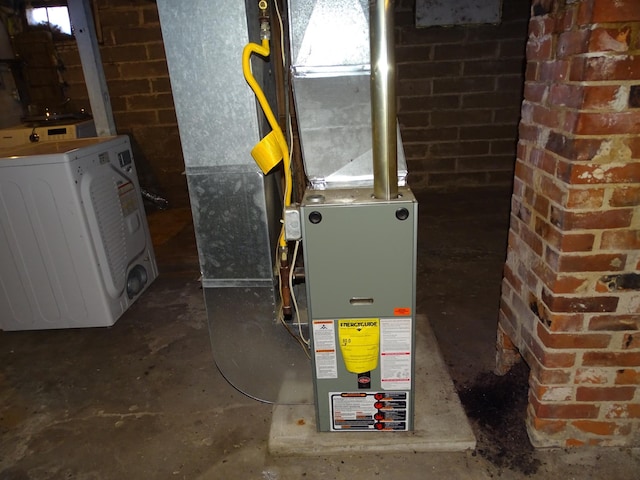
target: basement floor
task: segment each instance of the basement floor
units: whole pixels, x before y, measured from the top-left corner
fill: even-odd
[[[529,444],[524,426],[528,372],[525,364],[518,365],[504,378],[493,375],[495,334],[502,268],[506,249],[510,196],[508,189],[466,189],[449,192],[416,192],[420,203],[418,277],[418,312],[428,318],[446,365],[468,415],[477,440],[476,450],[452,452],[294,456],[272,456],[267,449],[273,406],[248,398],[229,385],[215,367],[210,346],[190,210],[156,211],[148,215],[161,275],[141,298],[112,328],[29,332],[0,332],[0,480],[79,479],[243,479],[285,480],[292,479],[490,479],[636,479],[640,470],[640,449],[534,450]]]

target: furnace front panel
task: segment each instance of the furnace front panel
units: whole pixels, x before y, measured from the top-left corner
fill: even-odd
[[[319,431],[372,430],[411,430],[413,426],[415,315],[415,285],[417,204],[410,190],[401,187],[399,198],[387,201],[373,199],[371,189],[308,190],[301,206],[307,292],[312,345],[311,347]]]

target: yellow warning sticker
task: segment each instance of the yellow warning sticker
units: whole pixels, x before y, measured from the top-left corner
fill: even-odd
[[[363,319],[338,319],[338,335],[340,347],[346,370],[356,374],[368,372],[377,368],[379,355],[380,329],[380,318],[365,318]]]

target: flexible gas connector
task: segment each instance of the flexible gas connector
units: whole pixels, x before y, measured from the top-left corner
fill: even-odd
[[[292,187],[292,181],[289,150],[285,137],[281,129],[261,88],[254,77],[251,68],[251,55],[255,53],[266,58],[270,55],[270,48],[269,44],[270,32],[267,10],[268,4],[266,0],[260,0],[259,5],[261,13],[261,45],[252,42],[246,45],[243,50],[242,61],[242,66],[244,77],[256,96],[260,105],[264,112],[272,131],[267,137],[274,138],[276,143],[279,148],[284,164],[285,190],[284,197],[284,207],[291,205]],[[284,234],[284,230],[282,230],[279,239],[279,245],[285,249],[287,244]]]

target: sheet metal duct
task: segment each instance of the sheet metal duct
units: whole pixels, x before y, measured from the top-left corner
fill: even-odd
[[[217,366],[230,383],[246,394],[262,401],[284,403],[313,403],[309,363],[302,349],[275,320],[277,288],[273,271],[273,255],[280,224],[281,204],[277,173],[264,177],[249,153],[262,135],[256,102],[242,75],[241,62],[242,49],[249,40],[258,41],[257,2],[240,2],[236,0],[217,0],[215,4],[208,0],[157,1],[179,127],[197,243],[213,353]],[[256,61],[256,74],[261,67]]]
[[[373,162],[371,109],[369,9],[368,0],[289,0],[290,31],[292,58],[292,82],[302,150],[306,173],[313,189],[366,186],[373,185]],[[407,167],[401,140],[397,141],[397,183],[402,186],[406,185]],[[396,136],[400,140],[400,133],[396,122]]]

